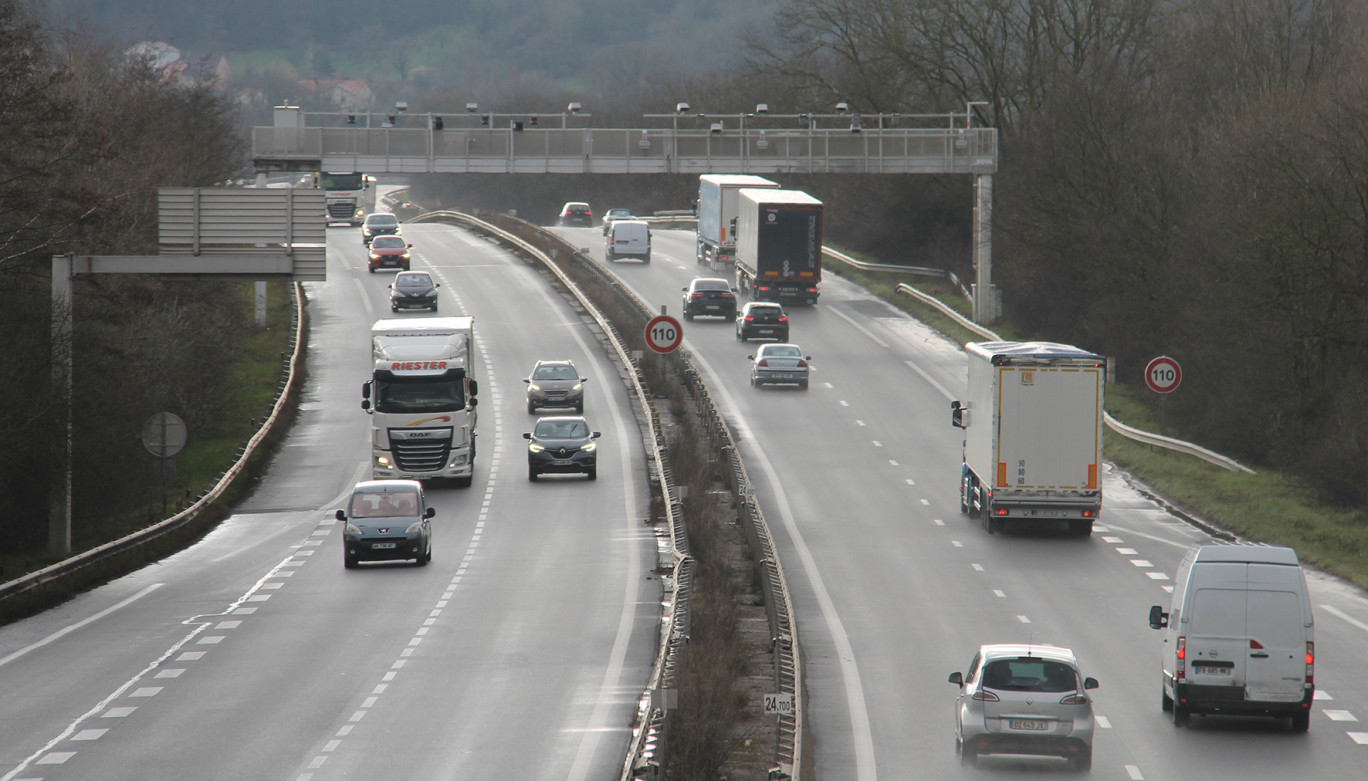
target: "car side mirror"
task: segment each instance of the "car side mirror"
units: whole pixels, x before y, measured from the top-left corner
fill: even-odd
[[[596,431],[592,433],[592,437],[596,439],[600,437],[601,437],[601,432]]]
[[[524,439],[530,440],[531,438],[531,433],[525,432],[522,435]]]
[[[531,383],[531,379],[529,378],[524,378],[523,381],[524,383],[529,384]]]
[[[957,671],[950,674],[948,678],[948,682],[963,686],[964,684],[962,673]]]
[[[754,361],[755,359],[753,355],[748,355],[747,357],[749,361]]]
[[[688,287],[687,286],[681,288],[681,291],[686,292],[688,291]]]
[[[1099,688],[1099,683],[1096,678],[1088,677],[1084,681],[1084,686],[1085,690],[1090,690]]]
[[[1161,629],[1167,627],[1169,615],[1163,611],[1161,606],[1155,605],[1150,608],[1149,617],[1149,625],[1154,629]]]
[[[429,519],[435,517],[436,513],[434,507],[428,506],[425,511],[424,517]]]
[[[590,379],[587,377],[581,377],[580,380],[580,382],[586,382]]]
[[[804,360],[809,362],[813,360],[811,356],[804,356]]]
[[[335,520],[342,521],[346,521],[347,519],[345,510],[339,509],[335,511]]]

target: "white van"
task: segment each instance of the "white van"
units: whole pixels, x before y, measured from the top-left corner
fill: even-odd
[[[1307,731],[1314,692],[1314,645],[1312,612],[1304,574],[1292,548],[1245,543],[1195,545],[1187,551],[1178,569],[1169,612],[1156,605],[1149,612],[1150,627],[1165,630],[1162,667],[1162,707],[1182,727],[1191,713],[1290,717],[1293,731]]]
[[[641,220],[625,220],[619,219],[612,222],[607,232],[605,242],[605,257],[611,262],[623,257],[640,257],[644,263],[649,263],[651,254],[651,236],[648,224]]]

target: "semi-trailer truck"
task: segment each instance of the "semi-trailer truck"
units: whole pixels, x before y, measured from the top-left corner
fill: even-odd
[[[738,210],[735,263],[736,288],[740,291],[749,290],[752,299],[809,304],[817,304],[822,274],[822,241],[823,203],[802,191],[745,188],[738,191]]]
[[[738,200],[737,192],[742,188],[759,189],[779,189],[780,185],[763,177],[751,175],[704,175],[700,177],[697,207],[697,263],[719,269],[727,267],[733,260],[735,252],[735,223],[737,218]]]
[[[1006,523],[1038,525],[1044,521],[1065,521],[1070,532],[1082,537],[1090,534],[1101,507],[1103,396],[1108,362],[1101,356],[1072,346],[1046,342],[983,342],[964,345],[968,361],[968,400],[951,402],[952,424],[965,432],[960,487],[960,511],[978,518],[989,534],[1001,531]]]
[[[478,383],[474,376],[474,325],[472,316],[377,320],[372,329],[373,376],[362,387],[362,408],[372,415],[372,475],[374,479],[450,479],[463,486],[471,485],[476,454],[476,436]]]

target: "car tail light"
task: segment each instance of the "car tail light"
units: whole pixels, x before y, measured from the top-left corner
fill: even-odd
[[[1185,636],[1179,636],[1176,641],[1176,662],[1174,674],[1175,681],[1185,680],[1186,639]]]
[[[759,367],[768,367],[768,363],[767,359],[761,359],[755,364]]]
[[[721,298],[726,299],[733,299],[736,297],[732,293],[728,292],[721,292]]]
[[[745,322],[750,323],[754,321],[754,317],[749,315],[748,315],[744,317]]]
[[[1061,698],[1059,702],[1064,705],[1086,705],[1089,701],[1087,696],[1080,692],[1074,692]]]
[[[990,691],[984,690],[979,690],[972,695],[971,699],[979,701],[992,702],[997,702],[1001,700],[997,695]]]
[[[786,323],[788,320],[787,316],[781,316],[778,318],[778,322],[782,323]]]
[[[799,360],[797,364],[798,368],[806,368],[808,365],[806,361],[804,360]]]
[[[705,297],[703,293],[699,292],[695,292],[690,295],[691,300],[699,299],[703,299]]]
[[[1314,642],[1308,641],[1306,644],[1306,656],[1305,679],[1306,684],[1314,684]]]

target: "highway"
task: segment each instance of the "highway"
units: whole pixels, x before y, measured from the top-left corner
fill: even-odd
[[[1137,489],[1112,468],[1105,474],[1103,516],[1089,539],[1069,538],[1062,528],[989,536],[957,507],[961,436],[950,424],[949,401],[965,393],[965,359],[958,347],[865,291],[828,275],[819,306],[790,308],[791,338],[814,358],[811,388],[750,388],[747,357],[756,345],[736,341],[732,322],[706,318],[683,323],[685,342],[743,446],[743,456],[775,539],[794,600],[808,696],[810,740],[805,753],[818,779],[994,778],[1066,772],[1062,760],[984,757],[976,770],[962,769],[954,752],[952,671],[964,671],[980,643],[1039,642],[1072,647],[1086,674],[1102,682],[1094,694],[1099,723],[1091,776],[1104,779],[1358,778],[1368,750],[1368,693],[1368,680],[1355,665],[1368,651],[1368,602],[1362,592],[1319,574],[1310,576],[1317,619],[1317,698],[1309,734],[1293,734],[1274,721],[1195,717],[1190,728],[1178,730],[1160,707],[1160,634],[1147,627],[1148,606],[1167,602],[1177,564],[1186,546],[1209,538]],[[650,265],[624,260],[608,265],[648,303],[679,316],[682,289],[692,277],[720,275],[695,263],[693,232],[657,230]],[[598,229],[568,228],[556,230],[602,259],[602,240]]]
[[[295,428],[250,499],[199,545],[0,631],[0,779],[244,779],[615,778],[656,647],[661,605],[640,437],[617,374],[581,320],[529,266],[483,239],[436,224],[406,226],[419,267],[441,280],[441,314],[473,313],[483,362],[479,460],[471,489],[434,489],[435,556],[428,568],[383,564],[343,570],[338,524],[330,518],[353,483],[368,476],[368,419],[360,407],[360,386],[369,369],[368,326],[387,309],[388,272],[367,275],[357,230],[330,229],[328,282],[307,284],[311,328],[308,382]],[[957,346],[858,288],[828,275],[819,306],[791,310],[792,338],[815,360],[811,388],[750,388],[747,357],[755,345],[736,342],[731,322],[701,318],[684,324],[685,342],[738,437],[793,592],[808,702],[806,756],[814,778],[841,780],[1046,777],[1066,771],[1051,759],[985,758],[976,769],[962,769],[953,751],[951,672],[965,669],[978,644],[1026,640],[1069,646],[1101,685],[1092,776],[1101,779],[1357,778],[1368,751],[1368,680],[1354,665],[1368,653],[1368,600],[1361,591],[1319,574],[1310,578],[1317,619],[1317,700],[1308,734],[1292,734],[1273,722],[1199,717],[1177,730],[1159,707],[1159,635],[1145,623],[1149,605],[1163,603],[1182,550],[1205,536],[1108,469],[1102,519],[1089,539],[1071,538],[1058,529],[990,536],[958,511],[959,435],[949,424],[949,400],[964,392],[964,359]],[[527,482],[521,433],[529,428],[521,380],[536,359],[567,357],[590,378],[585,413],[602,436],[598,481],[569,476]],[[650,265],[624,260],[610,267],[645,300],[678,316],[682,287],[693,277],[715,275],[695,265],[692,232],[660,230]],[[602,236],[596,227],[555,229],[602,261]]]
[[[416,268],[430,270],[440,281],[441,314],[474,314],[481,357],[479,451],[473,487],[431,489],[435,550],[430,566],[382,564],[343,570],[340,524],[331,518],[355,481],[369,478],[369,419],[360,406],[360,389],[370,370],[369,325],[390,315],[387,288],[394,272],[367,273],[358,229],[330,228],[328,282],[306,284],[310,325],[308,377],[296,426],[251,497],[198,545],[28,620],[0,628],[0,779],[259,779],[616,778],[634,715],[656,654],[661,588],[653,573],[656,552],[641,442],[619,375],[581,320],[530,266],[484,240],[440,226],[409,226]],[[598,481],[560,475],[529,484],[522,432],[531,430],[522,380],[537,358],[571,358],[587,377],[586,415],[601,437]]]

